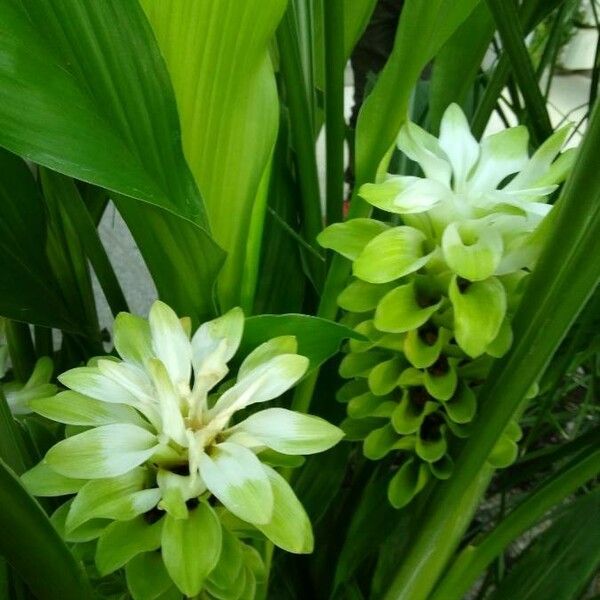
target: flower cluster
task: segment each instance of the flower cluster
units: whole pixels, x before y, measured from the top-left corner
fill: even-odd
[[[58,377],[67,390],[29,403],[32,411],[65,425],[67,437],[52,447],[41,462],[22,477],[30,492],[39,496],[74,495],[54,513],[53,519],[68,541],[96,541],[95,562],[101,576],[126,566],[127,581],[134,597],[144,597],[140,590],[147,584],[148,573],[153,573],[154,589],[176,585],[181,592],[191,597],[204,590],[208,597],[250,597],[262,570],[260,555],[241,539],[250,532],[265,536],[282,549],[299,553],[312,551],[312,529],[306,513],[286,480],[266,463],[280,455],[304,455],[324,451],[340,441],[342,432],[322,419],[280,408],[269,408],[238,418],[242,409],[277,398],[297,382],[307,371],[308,359],[298,354],[295,336],[279,336],[259,346],[242,361],[235,380],[224,381],[243,334],[244,318],[241,309],[233,309],[219,318],[203,324],[190,339],[190,320],[180,319],[166,304],[156,301],[147,320],[122,312],[114,324],[114,343],[120,359],[110,356],[93,359],[88,366],[73,369]]]
[[[344,321],[366,337],[366,341],[351,340],[339,373],[350,381],[339,390],[338,399],[347,403],[348,418],[343,425],[349,439],[363,440],[364,455],[375,460],[396,452],[399,466],[389,484],[388,497],[396,508],[409,503],[431,477],[446,479],[452,473],[451,438],[467,436],[477,408],[476,393],[493,360],[508,351],[512,341],[511,318],[521,296],[525,279],[539,253],[551,205],[545,203],[567,172],[573,154],[566,152],[556,160],[568,131],[560,129],[529,158],[527,130],[521,126],[507,129],[477,142],[471,134],[465,116],[457,105],[451,105],[443,116],[439,140],[410,121],[402,128],[397,141],[398,148],[420,167],[425,177],[387,175],[381,182],[363,185],[359,194],[373,206],[401,217],[401,226],[372,219],[355,219],[328,227],[319,238],[321,245],[334,250],[352,261],[353,279],[338,297],[338,305],[347,312]],[[509,465],[515,457],[520,430],[513,422],[488,460],[495,466]]]

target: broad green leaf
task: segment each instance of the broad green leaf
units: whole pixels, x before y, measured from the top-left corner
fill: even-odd
[[[122,196],[114,198],[116,206],[126,222],[141,252],[162,300],[175,309],[179,314],[192,317],[194,324],[197,325],[215,314],[213,298],[213,286],[224,260],[225,254],[205,230],[189,219],[156,205],[149,204],[139,205]]]
[[[542,600],[551,597],[555,600],[573,600],[581,597],[591,577],[595,574],[600,563],[600,495],[597,491],[581,498],[569,506],[565,513],[526,550],[492,596],[493,600],[507,600],[513,598],[527,598],[531,600]]]
[[[244,0],[233,5],[228,2],[208,2],[201,0],[142,0],[142,5],[152,26],[169,71],[177,100],[183,133],[182,139],[185,155],[205,200],[211,228],[218,243],[229,253],[217,290],[224,309],[240,303],[240,282],[246,277],[245,269],[257,269],[259,257],[246,255],[251,220],[263,221],[266,204],[265,190],[260,192],[261,180],[265,175],[276,138],[279,113],[277,93],[269,52],[269,43],[285,8],[285,1]],[[217,78],[207,65],[212,65],[220,72]]]
[[[11,150],[52,169],[126,195],[167,208],[199,223],[205,222],[203,205],[183,156],[176,108],[167,73],[151,31],[137,2],[110,1],[80,4],[75,0],[14,2],[1,0],[0,11],[4,28],[0,46],[3,100],[0,112],[0,143]]]
[[[2,532],[0,539],[0,554],[7,559],[19,575],[37,597],[49,600],[85,600],[91,597],[91,591],[79,566],[40,506],[28,494],[12,471],[0,460],[0,528]]]
[[[274,500],[273,518],[266,524],[256,526],[276,545],[289,552],[302,554],[312,552],[314,543],[311,524],[302,505],[285,479],[270,467],[263,466],[266,472],[273,490]]]
[[[270,408],[258,412],[252,415],[232,428],[233,433],[241,432],[249,435],[261,443],[272,449],[285,454],[298,454],[302,455],[322,452],[330,448],[340,441],[343,435],[342,431],[319,417],[299,413],[281,408]]]
[[[98,3],[81,3],[76,0],[14,2],[3,0],[0,4],[0,18],[5,28],[0,39],[0,77],[4,98],[0,110],[0,144],[19,154],[59,172],[107,188],[116,194],[120,210],[138,243],[162,296],[179,310],[197,318],[213,312],[210,289],[223,254],[202,227],[208,222],[203,203],[183,155],[176,105],[166,70],[150,28],[138,3],[114,0]],[[189,272],[182,278],[183,264]],[[198,289],[189,287],[192,280]]]
[[[200,474],[208,489],[235,515],[241,519],[254,524],[265,524],[271,519],[273,508],[273,493],[268,479],[260,462],[251,451],[237,444],[225,442],[217,445],[210,456],[203,453],[200,459]]]
[[[443,113],[450,104],[454,102],[463,105],[479,71],[484,55],[490,44],[495,30],[493,20],[485,2],[480,2],[468,17],[458,28],[436,55],[431,78],[429,116],[433,131],[437,132]]]
[[[1,207],[0,230],[0,314],[13,319],[48,326],[54,326],[73,330],[79,326],[68,312],[50,268],[45,251],[46,237],[46,221],[44,205],[31,172],[24,161],[4,149],[0,149],[0,203]]]
[[[247,318],[239,353],[243,355],[262,343],[274,337],[292,335],[296,337],[298,344],[297,353],[310,359],[310,370],[314,369],[337,352],[341,343],[344,339],[351,338],[362,339],[361,335],[342,325],[328,320],[306,315],[294,314],[286,315],[264,315]]]
[[[95,428],[65,439],[51,448],[46,455],[46,460],[50,467],[60,474],[74,478],[97,479],[117,476],[126,473],[141,464],[151,456],[158,443],[156,436],[146,430],[131,424],[111,424]]]
[[[205,580],[218,562],[222,544],[221,524],[214,510],[204,501],[200,501],[199,505],[190,511],[188,519],[175,519],[168,514],[165,518],[165,523],[163,528],[161,542],[163,559],[168,573],[179,589],[187,596],[193,597],[200,593]]]
[[[158,549],[161,545],[161,534],[165,522],[164,518],[152,524],[148,523],[142,515],[128,521],[115,521],[109,525],[99,538],[95,558],[95,565],[102,576],[113,572],[127,564],[131,559],[141,553],[148,552]]]

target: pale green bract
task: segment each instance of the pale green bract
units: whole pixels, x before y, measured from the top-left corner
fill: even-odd
[[[364,455],[376,461],[393,452],[398,454],[398,467],[388,486],[388,498],[395,507],[405,506],[432,478],[445,479],[451,475],[453,464],[450,448],[451,437],[467,437],[477,409],[476,392],[488,373],[492,360],[507,352],[512,342],[511,318],[519,302],[527,276],[542,247],[550,205],[546,201],[565,178],[575,153],[573,149],[558,156],[568,133],[567,127],[556,132],[529,158],[527,130],[522,126],[510,128],[477,142],[470,131],[465,115],[457,105],[449,106],[442,119],[439,140],[410,121],[401,129],[397,141],[399,150],[420,167],[423,177],[391,175],[361,187],[358,194],[377,208],[400,216],[400,225],[364,218],[331,225],[321,233],[318,242],[351,260],[353,279],[338,297],[338,303],[346,312],[344,320],[369,341],[350,340],[339,374],[350,380],[338,393],[338,400],[347,403],[348,418],[342,426],[349,439],[362,440]],[[512,423],[488,460],[494,467],[508,466],[516,457],[520,428]]]
[[[31,493],[45,497],[76,493],[54,518],[67,540],[76,541],[99,538],[95,562],[101,574],[113,572],[141,554],[161,547],[165,570],[181,592],[193,597],[206,586],[225,586],[219,565],[223,565],[222,547],[241,557],[255,556],[241,540],[231,540],[220,519],[227,512],[255,527],[280,548],[297,553],[312,552],[313,540],[309,517],[285,480],[260,458],[272,454],[305,455],[321,452],[335,445],[343,435],[341,430],[322,419],[281,408],[268,408],[239,419],[240,410],[279,397],[303,377],[310,361],[298,354],[295,336],[279,336],[259,346],[242,361],[236,379],[223,383],[229,372],[228,363],[235,355],[242,337],[245,317],[238,307],[203,325],[190,338],[189,319],[180,319],[168,305],[158,301],[151,308],[148,320],[126,313],[118,314],[114,326],[114,344],[121,358],[108,357],[93,359],[88,366],[72,369],[58,377],[67,390],[54,396],[30,401],[32,411],[77,430],[51,448],[41,463],[22,476]],[[250,587],[256,573],[240,558],[238,568]],[[138,571],[132,568],[128,580]]]

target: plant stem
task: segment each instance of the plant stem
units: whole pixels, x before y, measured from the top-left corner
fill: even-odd
[[[27,381],[33,370],[36,360],[36,356],[29,326],[28,324],[6,319],[5,324],[5,333],[7,340],[11,361],[14,373],[15,379],[23,383]]]
[[[531,61],[529,53],[524,41],[524,35],[515,3],[511,0],[486,0],[497,26],[506,52],[510,59],[516,80],[525,101],[525,105],[529,115],[532,127],[532,132],[538,145],[544,140],[551,135],[553,130]]]
[[[477,545],[466,547],[458,556],[429,600],[461,600],[484,569],[515,539],[534,525],[553,507],[598,473],[600,469],[600,449],[596,449],[592,454],[585,451],[531,495],[515,509]]]
[[[340,24],[344,23],[344,0],[328,0],[323,3],[325,44],[325,109],[326,151],[326,210],[327,224],[331,224],[342,220],[344,177],[344,140],[345,132],[344,109],[344,70],[345,66],[344,45],[344,29]]]
[[[281,74],[285,87],[287,104],[289,108],[292,139],[297,163],[297,175],[301,192],[303,215],[303,231],[306,240],[318,253],[320,249],[315,240],[322,228],[322,220],[320,195],[311,112],[308,96],[303,84],[304,78],[298,42],[298,32],[293,8],[290,4],[277,30],[277,40],[280,57]],[[318,284],[322,283],[324,272],[323,264],[309,256],[307,260],[312,272],[312,279]]]

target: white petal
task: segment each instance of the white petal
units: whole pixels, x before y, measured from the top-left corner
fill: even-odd
[[[138,316],[125,312],[121,312],[116,316],[113,327],[113,338],[115,347],[120,356],[125,360],[133,364],[143,367],[148,359],[152,356],[152,340],[148,321]]]
[[[201,325],[192,338],[193,363],[196,374],[205,374],[206,368],[204,364],[214,353],[218,351],[220,363],[226,363],[235,355],[240,343],[244,326],[244,315],[241,308],[237,307],[230,310],[222,316]]]
[[[160,499],[160,492],[158,488],[146,489],[148,474],[146,469],[137,468],[121,476],[107,479],[91,480],[82,487],[72,503],[66,522],[67,533],[89,520],[96,518],[103,518],[119,520],[129,520],[154,508]]]
[[[427,211],[451,195],[451,191],[447,186],[432,179],[415,178],[415,180],[396,196],[393,202],[396,208],[395,212],[402,214],[415,214]]]
[[[537,183],[543,176],[547,174],[551,164],[559,153],[571,129],[570,124],[554,132],[536,151],[525,166],[506,187],[507,190],[518,190],[522,188],[535,187]]]
[[[281,408],[270,408],[254,414],[232,428],[232,431],[246,433],[260,441],[266,446],[283,454],[301,455],[317,453],[327,450],[341,440],[343,433],[340,429],[332,425],[325,420],[315,416],[303,414]]]
[[[202,454],[200,461],[200,473],[209,490],[221,501],[226,508],[241,519],[250,523],[267,524],[271,518],[273,510],[273,493],[267,476],[259,460],[251,451],[239,445],[225,442],[216,446],[210,455]]]
[[[467,119],[459,106],[453,103],[446,110],[441,121],[439,142],[453,167],[453,184],[455,191],[461,192],[468,174],[479,158],[479,144],[471,133]]]
[[[159,359],[150,359],[148,363],[148,367],[153,378],[155,388],[159,403],[159,407],[161,419],[161,432],[182,446],[187,446],[187,441],[186,430],[184,420],[182,414],[178,396],[169,377],[165,366]]]
[[[189,384],[191,372],[191,359],[192,353],[190,341],[179,319],[173,310],[163,302],[156,301],[150,310],[149,321],[152,338],[152,344],[155,356],[161,360],[167,369],[172,381],[177,385],[181,383]]]
[[[528,130],[523,126],[517,126],[486,137],[481,144],[481,154],[474,171],[467,184],[467,191],[472,196],[476,196],[497,188],[498,184],[508,176],[520,170],[528,162]]]
[[[451,174],[451,166],[448,161],[447,157],[441,148],[437,139],[414,123],[408,121],[401,130],[397,140],[397,145],[399,149],[411,159],[417,162],[421,167],[427,178],[432,179],[449,187]]]
[[[130,404],[142,412],[156,427],[159,424],[156,403],[152,383],[146,372],[131,364],[101,359],[97,361],[97,367],[100,373],[120,386],[124,389],[136,399],[136,403]]]
[[[30,404],[33,411],[47,418],[58,422],[72,425],[97,426],[115,423],[131,423],[144,427],[148,425],[135,409],[124,404],[108,403],[82,395],[76,392],[68,390],[51,397],[32,400]]]
[[[279,336],[271,339],[255,348],[243,361],[238,371],[238,379],[243,379],[248,373],[276,356],[284,354],[295,354],[298,349],[297,338],[291,334],[286,336]]]
[[[221,396],[214,407],[209,412],[210,420],[216,416],[229,415],[254,403],[263,402],[276,398],[293,386],[305,373],[309,364],[308,358],[295,354],[281,354],[252,370],[245,373],[243,378]]]
[[[302,505],[285,479],[270,467],[263,465],[272,486],[274,497],[274,506],[273,515],[269,523],[257,526],[274,544],[289,552],[296,553],[312,553],[314,543],[312,529],[309,519]]]
[[[139,404],[138,398],[128,390],[120,383],[102,373],[98,367],[80,367],[69,370],[58,377],[59,381],[66,387],[82,394],[105,402],[125,404],[135,406]]]
[[[126,473],[144,462],[151,457],[157,444],[156,436],[141,428],[131,424],[111,424],[90,430],[66,439],[53,446],[48,452],[45,459],[50,467],[60,474],[74,478],[95,479],[113,477]]]

